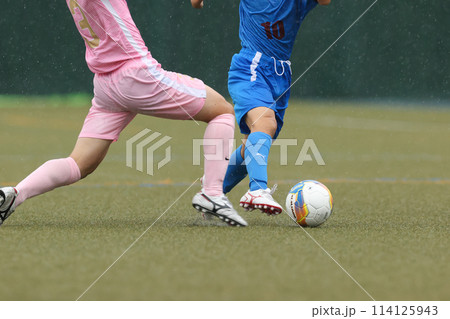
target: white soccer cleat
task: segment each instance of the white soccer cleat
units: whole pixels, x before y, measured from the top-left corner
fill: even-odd
[[[202,192],[198,192],[194,197],[192,201],[193,207],[199,211],[203,215],[204,219],[208,220],[215,216],[217,217],[231,226],[248,226],[248,223],[239,215],[225,195],[219,196],[208,196]]]
[[[15,206],[16,199],[18,195],[18,191],[15,188],[11,187],[3,187],[5,188],[0,188],[0,227],[6,219],[14,212],[16,205]]]
[[[268,215],[279,215],[282,211],[282,206],[275,201],[272,196],[278,186],[275,184],[272,190],[268,188],[266,189],[262,189],[254,191],[249,191],[241,198],[240,202],[240,206],[247,210],[259,209],[264,213]]]

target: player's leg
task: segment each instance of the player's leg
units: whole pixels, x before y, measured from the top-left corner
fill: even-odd
[[[270,190],[267,186],[268,177],[267,168],[268,158],[272,142],[272,138],[276,135],[278,126],[274,111],[266,107],[258,107],[250,110],[245,117],[245,121],[250,130],[245,146],[245,161],[250,181],[249,185],[250,189],[241,199],[240,203],[244,208],[251,209],[257,208],[270,215],[282,213],[282,206],[273,199],[272,194],[274,190]]]
[[[49,160],[34,171],[18,184],[15,188],[11,187],[7,187],[0,189],[0,201],[3,201],[0,206],[1,219],[0,224],[20,205],[26,200],[30,198],[47,192],[60,186],[72,184],[81,178],[80,170],[77,164],[72,157]]]
[[[17,200],[17,206],[21,204],[26,200],[33,197],[50,191],[58,187],[72,184],[92,173],[98,166],[104,158],[112,141],[92,138],[79,138],[70,156],[65,158],[50,160],[42,165],[28,176],[15,187],[19,193]]]
[[[267,189],[267,164],[272,140],[277,128],[277,123],[275,117],[275,112],[271,109],[264,107],[258,107],[249,111],[245,117],[245,121],[251,132],[248,137],[246,143],[245,151],[246,165],[250,180],[250,190],[253,191],[261,189]]]
[[[193,205],[197,210],[214,215],[232,225],[248,226],[245,220],[240,217],[234,209],[223,192],[223,183],[230,156],[232,141],[234,137],[234,126],[235,121],[233,108],[222,96],[206,85],[206,98],[204,106],[194,117],[195,120],[203,121],[208,123],[204,136],[204,174],[202,182],[203,186],[202,191],[194,196]]]
[[[121,111],[117,107],[113,109],[116,105],[115,101],[110,99],[111,94],[104,93],[108,86],[107,84],[103,85],[102,81],[96,76],[94,84],[95,88],[95,95],[92,106],[87,116],[74,149],[69,157],[59,159],[51,160],[45,163],[33,172],[15,187],[8,187],[0,189],[0,224],[21,204],[26,200],[30,198],[52,190],[59,187],[72,184],[85,177],[94,171],[103,160],[112,142],[118,139],[120,133],[136,115],[135,113]]]
[[[71,155],[66,158],[54,159],[46,162],[30,174],[15,187],[7,187],[0,189],[0,225],[20,205],[27,199],[43,194],[59,187],[72,184],[92,173],[98,166],[104,158],[112,141],[92,138],[79,138]]]
[[[206,98],[203,106],[199,112],[192,117],[198,121],[202,121],[208,123],[216,117],[224,114],[228,114],[234,116],[234,112],[233,108],[231,104],[225,100],[225,98],[213,89],[206,85],[205,86],[206,94]],[[233,124],[234,128],[234,121]]]
[[[230,163],[228,167],[223,188],[225,193],[230,192],[240,181],[246,177],[249,169],[253,172],[250,176],[250,190],[267,189],[267,162],[264,166],[261,154],[267,159],[271,144],[271,140],[275,133],[277,128],[277,124],[274,111],[266,107],[258,107],[250,110],[244,117],[246,124],[250,130],[250,135],[245,135],[244,143],[234,151],[230,158]],[[245,149],[245,145],[250,136],[249,146],[251,146],[249,150]],[[244,158],[247,158],[248,166],[244,162]],[[259,153],[256,160],[252,158]]]
[[[205,162],[204,166],[203,189],[205,193],[210,196],[223,196],[223,181],[228,164],[228,160],[230,156],[232,142],[234,137],[234,133],[235,121],[233,108],[222,96],[206,85],[207,97],[205,103],[201,111],[193,117],[194,119],[208,123],[204,136],[204,143],[203,147]],[[217,149],[219,147],[222,149]]]
[[[78,138],[77,142],[70,156],[76,162],[78,167],[79,167],[81,178],[82,179],[93,173],[105,157],[108,151],[110,146],[113,141],[104,139],[92,138]]]
[[[250,189],[241,199],[240,204],[248,209],[259,208],[264,212],[270,214],[280,213],[282,209],[280,205],[274,201],[271,195],[273,191],[267,188],[267,161],[273,139],[277,137],[282,125],[284,111],[279,111],[287,107],[286,103],[281,104],[276,96],[283,96],[288,88],[284,84],[290,81],[280,80],[278,75],[273,75],[273,60],[257,52],[252,52],[248,50],[244,50],[233,57],[229,73],[228,85],[230,94],[235,105],[235,115],[242,134],[248,134],[244,147],[240,147],[233,155],[237,163],[244,162],[247,170],[235,165],[230,165],[225,178],[224,187],[225,192],[229,192],[248,173],[250,180]]]
[[[254,132],[266,133],[265,137],[272,136],[276,130],[276,126],[271,125],[275,116],[273,111],[269,108],[276,103],[273,96],[272,87],[267,83],[271,80],[271,75],[264,75],[270,69],[264,65],[268,64],[269,66],[273,65],[272,59],[266,59],[258,52],[251,52],[247,50],[241,52],[233,57],[229,72],[228,85],[229,92],[233,100],[237,122],[239,126],[241,133],[246,135],[251,141],[259,135]],[[231,157],[224,184],[224,192],[227,193],[247,175],[249,167],[244,162],[248,161],[245,154],[246,150],[245,146],[240,146]],[[252,184],[257,185],[253,181]]]
[[[101,90],[97,89],[93,104],[86,118],[76,144],[70,156],[66,158],[49,161],[45,163],[15,187],[19,193],[16,206],[20,205],[25,200],[44,193],[58,187],[71,184],[88,175],[94,171],[104,158],[112,142],[118,139],[121,132],[129,123],[134,118],[136,114],[131,112],[111,112],[109,108],[106,112],[101,105],[109,102],[112,106],[115,101],[103,101],[100,94]],[[97,88],[99,81],[95,82]]]

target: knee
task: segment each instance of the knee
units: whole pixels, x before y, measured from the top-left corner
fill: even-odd
[[[271,136],[272,138],[275,134],[278,126],[275,116],[268,115],[264,115],[257,119],[252,123],[251,122],[249,127],[251,131],[252,132],[263,132]]]
[[[217,121],[217,119],[222,119],[226,117],[231,119],[231,124],[234,129],[234,123],[235,119],[234,114],[234,110],[231,104],[227,102],[223,97],[222,99],[217,102],[214,106],[215,106],[213,110],[209,115],[205,121],[205,122],[210,123],[213,121]]]
[[[79,159],[75,158],[74,159],[80,171],[81,179],[83,179],[94,172],[99,165],[100,163],[99,161],[95,161],[83,159]]]
[[[92,166],[88,166],[81,168],[80,167],[81,179],[83,179],[94,172],[98,166],[99,165],[90,165]]]
[[[226,114],[230,114],[234,115],[235,113],[234,114],[234,109],[232,105],[224,99],[224,113]]]
[[[106,155],[112,140],[106,140],[90,138],[79,138],[70,156],[75,162],[77,164],[80,171],[81,178],[84,178],[90,174],[95,171]]]
[[[230,114],[234,115],[234,109],[232,105],[223,97],[221,95],[221,97],[217,103],[217,110],[219,114],[217,115],[226,114]]]

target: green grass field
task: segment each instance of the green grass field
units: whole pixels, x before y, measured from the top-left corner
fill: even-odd
[[[269,173],[270,184],[280,184],[275,198],[284,203],[286,193],[297,180],[314,179],[324,182],[334,195],[335,211],[322,227],[302,230],[285,215],[270,217],[257,212],[240,211],[250,224],[249,228],[232,228],[206,224],[191,206],[191,199],[201,185],[197,184],[186,192],[122,258],[83,296],[80,300],[370,300],[369,296],[306,234],[305,230],[377,300],[448,300],[450,296],[449,284],[450,130],[450,108],[391,107],[371,105],[293,102],[288,112],[285,127],[280,137],[300,139],[299,146],[289,148],[288,166],[280,166],[279,148],[272,149]],[[174,202],[202,173],[202,166],[192,166],[192,138],[201,138],[205,126],[138,116],[123,133],[97,171],[83,181],[30,200],[22,205],[0,229],[0,267],[1,271],[0,300],[75,300]],[[0,103],[0,123],[1,127],[0,182],[1,186],[14,185],[43,162],[53,158],[66,157],[71,151],[88,109],[88,101],[4,99]],[[171,136],[172,161],[151,177],[125,165],[125,141],[145,128]],[[303,141],[312,137],[327,164],[319,167],[315,162],[306,162],[301,166],[293,166]],[[229,195],[235,206],[247,188],[246,180]],[[63,107],[65,102],[78,107]]]

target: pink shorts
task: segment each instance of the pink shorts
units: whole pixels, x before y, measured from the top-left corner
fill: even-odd
[[[205,84],[200,80],[185,75],[163,70],[156,60],[149,57],[141,60],[131,60],[115,72],[104,74],[96,74],[94,78],[94,97],[92,101],[92,106],[86,118],[79,137],[97,138],[116,141],[122,131],[138,113],[163,118],[183,120],[191,119],[203,108],[206,98],[206,91]]]

